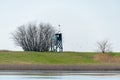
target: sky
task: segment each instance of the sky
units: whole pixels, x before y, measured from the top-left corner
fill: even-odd
[[[17,28],[18,27],[24,24],[33,23],[48,23],[52,24],[57,30],[59,23],[61,26],[61,31],[63,34],[63,39],[64,51],[72,51],[89,52],[96,51],[97,49],[97,42],[104,40],[108,40],[111,43],[112,51],[120,51],[120,4],[120,0],[0,0],[0,49],[9,50],[21,51],[23,49],[18,46],[16,46],[12,38],[12,37],[11,33],[15,33],[14,32]]]

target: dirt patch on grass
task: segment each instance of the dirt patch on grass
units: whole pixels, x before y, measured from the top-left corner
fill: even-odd
[[[120,57],[112,55],[113,54],[106,54],[108,53],[105,54],[99,53],[94,56],[94,60],[104,63],[116,63],[114,64],[119,63],[120,63]]]

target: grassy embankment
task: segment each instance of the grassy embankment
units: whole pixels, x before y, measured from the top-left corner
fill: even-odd
[[[109,63],[107,62],[112,63],[110,62],[114,63],[115,61],[115,60],[119,60],[118,63],[120,60],[120,54],[116,53],[114,53],[106,55],[102,55],[102,57],[96,53],[84,52],[79,52],[81,53],[76,52],[72,52],[56,53],[49,53],[51,52],[47,53],[33,52],[0,52],[0,64],[45,64],[43,65],[50,64],[61,64],[65,65],[63,64],[69,65],[67,64],[71,65],[75,65],[88,64],[100,64]],[[113,59],[111,62],[110,59],[113,58]],[[106,60],[104,62],[103,58],[104,59]],[[102,60],[100,60],[101,58]],[[117,56],[117,59],[116,58]]]

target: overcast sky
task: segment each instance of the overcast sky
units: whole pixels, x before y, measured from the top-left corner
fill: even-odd
[[[113,51],[120,51],[120,0],[0,0],[0,49],[15,50],[22,50],[21,48],[16,46],[11,38],[11,33],[15,31],[16,30],[18,26],[32,22],[38,23],[40,22],[44,22],[44,23],[48,22],[52,24],[53,26],[57,28],[60,23],[61,25],[61,29],[63,33],[63,40],[64,50],[67,51],[96,51],[96,41],[107,40],[111,42]]]

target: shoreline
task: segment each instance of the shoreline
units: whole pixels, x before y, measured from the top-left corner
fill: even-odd
[[[73,75],[82,75],[97,76],[107,76],[105,75],[109,76],[118,75],[120,76],[120,71],[54,71],[44,70],[46,71],[42,70],[0,70],[0,76],[5,75],[29,75],[40,76],[38,75],[45,76],[58,76]]]
[[[17,64],[19,65],[15,64],[0,64],[0,75],[37,75],[35,76],[39,75],[43,75],[47,76],[52,75],[50,76],[58,75],[62,76],[63,75],[92,75],[90,76],[94,75],[96,76],[105,75],[120,75],[120,65],[35,65],[37,64],[32,65],[28,64],[30,65],[26,64],[27,65],[23,64],[25,65],[21,64],[23,65]]]
[[[3,70],[29,70],[27,71],[31,70],[35,70],[48,71],[120,71],[120,65],[111,65],[113,64],[109,65],[53,65],[47,64],[49,65],[44,65],[32,64],[34,65],[30,64],[0,64],[0,71]]]

